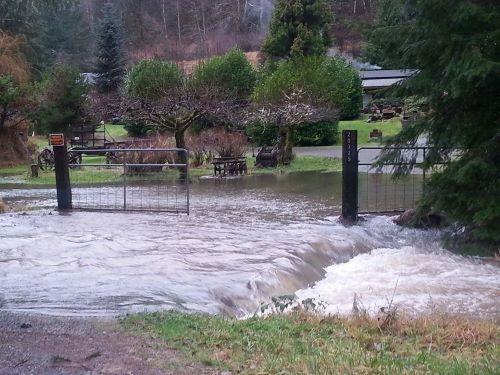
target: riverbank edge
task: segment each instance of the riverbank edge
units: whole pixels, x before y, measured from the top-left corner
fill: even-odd
[[[456,316],[435,315],[407,318],[390,309],[374,317],[363,314],[348,316],[319,316],[304,312],[256,317],[244,320],[225,317],[197,314],[189,314],[173,311],[133,315],[120,319],[123,329],[135,335],[153,337],[166,343],[169,348],[182,352],[189,360],[213,367],[218,370],[246,374],[298,373],[304,374],[323,373],[441,373],[466,374],[472,373],[491,374],[500,373],[499,328],[495,322],[479,320]]]

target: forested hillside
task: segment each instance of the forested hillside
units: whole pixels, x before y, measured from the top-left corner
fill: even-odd
[[[145,58],[161,57],[176,60],[188,60],[221,54],[236,45],[245,51],[257,51],[266,34],[274,6],[274,0],[113,0],[123,24],[123,32],[129,63]],[[0,30],[12,35],[22,35],[28,42],[27,51],[35,68],[42,72],[55,61],[77,63],[84,69],[93,69],[95,36],[104,4],[110,0],[67,0],[54,2],[46,0],[0,0]],[[331,34],[334,41],[333,45],[342,51],[357,56],[361,54],[365,32],[377,13],[379,0],[329,0],[332,15]]]

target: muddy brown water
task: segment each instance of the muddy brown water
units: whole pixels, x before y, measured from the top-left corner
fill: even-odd
[[[367,310],[375,311],[390,300],[399,307],[416,313],[437,309],[458,313],[468,313],[498,319],[500,298],[500,268],[477,259],[455,255],[443,249],[439,242],[440,232],[402,229],[393,224],[389,216],[369,216],[357,226],[345,227],[336,220],[340,206],[340,175],[336,173],[298,173],[279,176],[267,175],[225,180],[206,179],[192,185],[191,216],[154,213],[118,213],[84,212],[59,213],[53,210],[55,193],[52,189],[24,189],[0,186],[0,194],[8,204],[33,208],[25,214],[13,213],[0,216],[0,309],[53,315],[102,316],[175,308],[180,310],[227,314],[243,317],[254,313],[274,296],[294,293],[298,300],[315,300],[327,313],[350,312],[355,296]]]

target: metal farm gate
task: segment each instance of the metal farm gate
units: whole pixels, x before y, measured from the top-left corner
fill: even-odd
[[[69,164],[65,145],[64,147],[54,147],[58,196],[58,205],[60,209],[116,211],[146,211],[180,213],[185,213],[189,215],[189,155],[187,150],[183,149],[108,149],[72,150],[72,154],[77,152],[80,156],[78,164]]]
[[[388,213],[403,212],[406,210],[415,208],[422,196],[426,173],[422,166],[427,148],[423,147],[403,148],[397,148],[408,160],[412,160],[412,172],[407,175],[394,178],[393,173],[396,168],[408,166],[410,162],[385,163],[381,166],[373,167],[376,158],[383,149],[383,147],[362,147],[357,150],[358,160],[358,213],[364,214],[371,213]]]
[[[422,197],[426,175],[430,172],[423,168],[423,164],[430,147],[416,147],[392,148],[401,152],[401,161],[392,163],[385,163],[375,167],[374,163],[384,147],[357,147],[357,131],[347,129],[343,134],[343,171],[342,218],[348,222],[356,222],[358,214],[379,213],[396,213],[415,208]],[[404,169],[412,165],[411,173],[394,179],[393,172],[397,169]]]

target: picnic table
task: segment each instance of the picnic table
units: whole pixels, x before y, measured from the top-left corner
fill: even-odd
[[[242,175],[247,173],[247,168],[246,157],[221,157],[213,159],[212,164],[214,167],[214,176],[219,176],[221,177]]]

